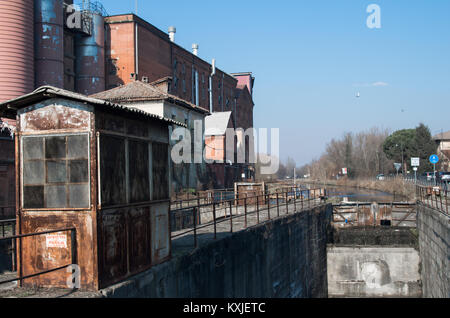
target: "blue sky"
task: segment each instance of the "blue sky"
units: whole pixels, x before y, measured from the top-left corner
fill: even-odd
[[[256,78],[254,95],[255,105],[255,128],[280,128],[280,153],[282,160],[290,156],[300,165],[320,156],[330,139],[341,136],[346,132],[358,132],[375,126],[392,130],[413,128],[422,122],[429,126],[433,134],[450,129],[450,0],[444,0],[346,0],[238,1],[174,0],[168,1],[140,0],[137,14],[165,32],[171,24],[177,27],[176,42],[189,50],[193,42],[200,44],[199,55],[206,60],[216,59],[218,67],[230,73],[235,72],[252,71]],[[104,0],[103,4],[110,15],[134,12],[135,0]],[[369,29],[365,23],[369,14],[365,11],[369,4],[378,4],[381,10],[381,29]],[[358,91],[362,97],[355,98]]]

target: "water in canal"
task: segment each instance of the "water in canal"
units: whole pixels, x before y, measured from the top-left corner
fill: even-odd
[[[371,190],[355,188],[351,187],[327,187],[327,194],[328,198],[338,203],[341,202],[393,202],[404,201],[404,198],[398,195],[395,196],[389,193],[384,192],[375,190]]]

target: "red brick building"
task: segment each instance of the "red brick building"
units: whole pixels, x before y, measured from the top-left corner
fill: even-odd
[[[148,83],[167,85],[167,92],[211,112],[231,112],[232,127],[246,130],[253,127],[253,92],[254,78],[251,73],[239,73],[229,74],[203,60],[193,53],[176,44],[173,37],[133,14],[112,16],[105,18],[106,30],[105,54],[106,58],[106,87],[109,89],[132,82],[137,79]],[[247,175],[245,179],[250,179],[254,176],[251,172],[253,165],[249,164],[250,154],[253,150],[250,139],[242,137],[246,140],[238,140],[236,147],[245,147],[246,163],[236,166],[235,181],[241,181],[243,172]],[[206,144],[211,141],[207,138]],[[221,185],[226,180],[221,180]],[[165,81],[160,79],[169,79]]]

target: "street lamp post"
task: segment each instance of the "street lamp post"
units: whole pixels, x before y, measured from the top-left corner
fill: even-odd
[[[402,153],[402,175],[404,179],[404,153],[403,144],[400,144],[401,149]],[[397,147],[400,145],[396,144],[396,148]]]

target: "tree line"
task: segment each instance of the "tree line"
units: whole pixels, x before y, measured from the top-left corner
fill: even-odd
[[[296,167],[295,161],[289,157],[285,163],[281,163],[277,175],[267,176],[261,176],[260,179],[268,180],[277,178],[284,179],[288,176],[292,178],[295,170],[297,177],[309,176],[316,179],[335,179],[340,177],[357,178],[373,177],[380,174],[391,174],[398,173],[393,163],[399,163],[403,166],[398,169],[400,173],[413,173],[411,165],[411,157],[420,157],[420,166],[417,174],[434,170],[428,158],[437,151],[437,146],[432,137],[429,128],[421,123],[416,128],[399,130],[392,133],[387,129],[382,129],[375,127],[359,133],[345,132],[341,138],[333,138],[326,146],[325,152],[317,159],[301,167]]]

